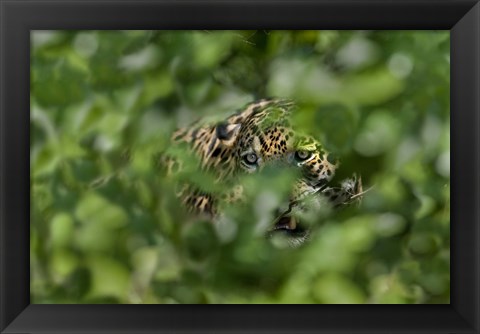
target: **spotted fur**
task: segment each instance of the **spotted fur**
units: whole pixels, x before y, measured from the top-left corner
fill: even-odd
[[[297,109],[292,101],[277,99],[263,99],[249,104],[240,111],[217,124],[192,126],[180,129],[172,135],[172,145],[177,146],[185,146],[198,158],[201,169],[213,173],[216,182],[231,183],[231,190],[223,195],[223,199],[233,202],[242,198],[242,187],[235,183],[236,176],[243,173],[254,173],[271,164],[282,166],[298,168],[301,176],[293,186],[289,210],[307,196],[317,194],[327,197],[335,207],[358,199],[362,191],[361,179],[356,177],[343,181],[338,188],[328,185],[334,175],[339,163],[316,139],[293,130],[291,122],[292,114]],[[196,189],[190,185],[184,185],[179,194],[186,206],[192,211],[213,215],[217,214],[217,198],[207,192]],[[279,220],[283,223],[275,225],[281,229],[296,230],[296,224],[293,219],[281,220],[289,213],[284,211]],[[164,162],[169,173],[174,173],[180,168],[178,160],[167,156]]]

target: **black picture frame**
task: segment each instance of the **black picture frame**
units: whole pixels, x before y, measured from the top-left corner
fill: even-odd
[[[0,0],[1,43],[0,184],[1,269],[0,286],[0,333],[33,333],[186,332],[313,332],[480,333],[479,216],[480,116],[480,4],[473,0],[428,0],[418,1],[338,0],[202,1],[148,1],[122,0],[118,1],[32,0]],[[451,35],[451,305],[441,305],[207,305],[30,305],[29,286],[30,277],[29,266],[30,175],[29,162],[29,52],[30,30],[37,29],[415,29],[449,29]]]

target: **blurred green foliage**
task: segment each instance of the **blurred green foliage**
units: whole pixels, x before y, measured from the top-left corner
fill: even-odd
[[[449,117],[449,32],[442,31],[34,31],[31,36],[31,292],[32,303],[450,303]],[[188,217],[173,195],[174,181],[162,178],[152,162],[152,156],[169,146],[168,139],[174,129],[200,119],[221,119],[254,99],[268,96],[294,99],[301,107],[295,121],[341,158],[339,180],[355,172],[362,176],[365,189],[371,187],[360,206],[317,215],[310,240],[301,248],[288,248],[280,240],[263,238],[263,231],[284,187],[283,176],[273,173],[262,179],[253,179],[246,213],[227,207],[225,219],[215,224],[200,218]]]

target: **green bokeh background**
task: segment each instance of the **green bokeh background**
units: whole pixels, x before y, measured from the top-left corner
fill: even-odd
[[[31,34],[31,236],[30,240],[32,303],[450,303],[450,213],[449,32],[441,31],[36,31]],[[284,185],[285,175],[275,173],[254,181],[247,205],[248,213],[229,210],[224,220],[217,224],[187,216],[172,194],[174,181],[162,178],[151,158],[168,147],[168,137],[175,128],[199,119],[219,120],[255,99],[270,96],[292,98],[300,105],[296,120],[303,129],[319,138],[328,150],[342,158],[338,179],[360,173],[365,188],[371,188],[360,205],[314,216],[311,239],[301,248],[289,248],[280,240],[263,238],[262,228]]]

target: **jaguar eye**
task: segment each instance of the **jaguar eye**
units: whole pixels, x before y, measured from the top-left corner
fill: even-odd
[[[300,161],[302,161],[307,159],[312,156],[312,152],[301,150],[295,152],[295,158]]]
[[[256,154],[254,153],[249,153],[244,156],[244,161],[248,164],[255,164],[257,162],[258,158]]]

